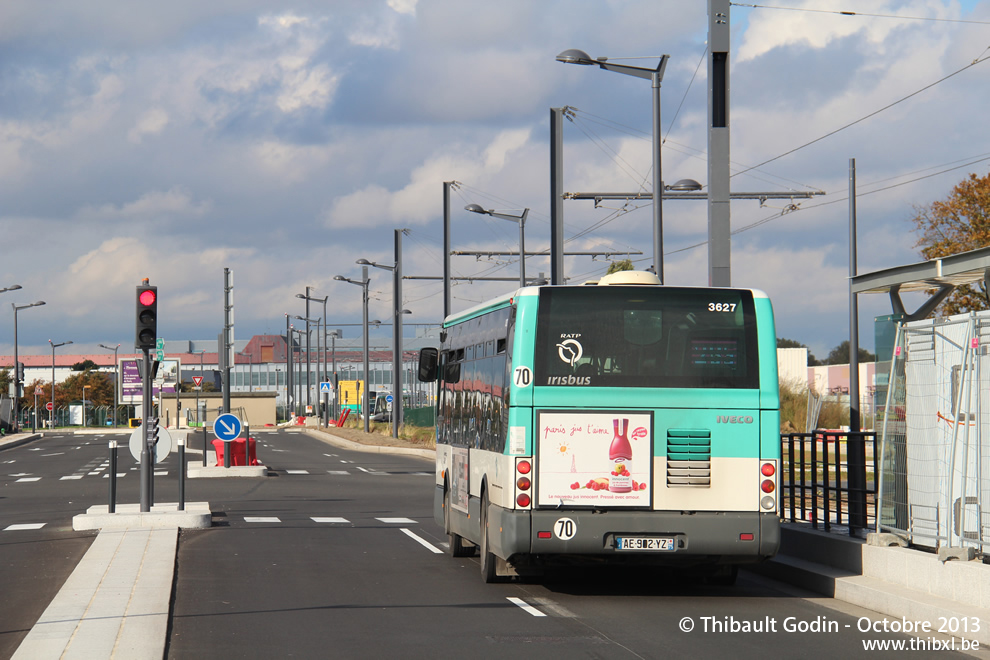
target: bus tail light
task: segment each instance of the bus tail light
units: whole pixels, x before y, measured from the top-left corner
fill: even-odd
[[[515,488],[515,503],[518,508],[530,508],[532,504],[532,498],[531,491],[533,486],[531,477],[527,476],[533,471],[533,464],[531,458],[517,458],[515,464],[516,475]]]
[[[760,489],[763,495],[760,500],[760,506],[763,511],[774,511],[777,507],[777,462],[774,460],[761,461],[760,470]]]

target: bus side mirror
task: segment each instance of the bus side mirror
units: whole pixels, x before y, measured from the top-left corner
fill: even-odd
[[[433,382],[437,379],[438,359],[438,348],[426,347],[420,350],[418,368],[418,379],[422,382]]]

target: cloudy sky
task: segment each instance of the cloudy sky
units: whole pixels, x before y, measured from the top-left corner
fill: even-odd
[[[177,0],[159,4],[118,0],[3,0],[0,9],[0,288],[17,283],[24,289],[1,295],[0,353],[13,353],[12,303],[48,302],[18,314],[20,352],[47,354],[49,341],[73,340],[80,352],[97,352],[99,343],[133,346],[134,288],[145,276],[160,287],[160,335],[170,340],[215,338],[222,324],[223,267],[234,271],[236,337],[284,331],[286,313],[303,315],[302,290],[329,297],[331,327],[360,321],[360,289],[332,277],[360,277],[357,257],[391,264],[393,230],[406,227],[403,260],[406,275],[441,275],[443,181],[454,181],[452,243],[454,250],[516,250],[517,225],[461,211],[468,202],[510,212],[531,208],[525,234],[529,251],[549,245],[549,107],[577,108],[564,130],[565,191],[650,189],[651,90],[648,81],[554,61],[568,47],[652,67],[662,52],[671,55],[663,85],[664,179],[706,179],[706,3],[701,0],[295,0]],[[820,356],[847,337],[847,179],[849,158],[858,160],[860,273],[919,261],[911,218],[916,207],[944,197],[966,174],[988,172],[990,128],[985,120],[990,63],[969,65],[990,55],[990,0],[775,0],[764,7],[732,6],[731,113],[732,192],[823,190],[827,195],[793,202],[799,210],[781,214],[792,201],[733,201],[732,283],[766,290],[774,300],[779,336],[798,339]],[[651,205],[565,202],[567,250],[637,251],[650,263]],[[667,283],[702,286],[707,279],[707,227],[705,203],[669,200],[664,206]],[[438,322],[442,314],[441,284],[431,280],[408,280],[403,287],[407,322]],[[519,266],[512,258],[453,257],[455,275],[515,277]],[[464,308],[508,290],[510,283],[464,284],[454,288],[454,308]],[[389,273],[372,269],[371,317],[386,320],[392,305]],[[577,282],[604,273],[608,261],[569,256],[565,273]],[[862,298],[862,345],[872,347],[872,316],[890,312],[885,297]],[[527,273],[549,272],[549,259],[531,257]]]

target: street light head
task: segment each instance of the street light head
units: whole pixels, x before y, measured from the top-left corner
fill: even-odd
[[[556,56],[556,61],[566,63],[585,65],[593,65],[598,63],[589,56],[585,51],[578,49],[567,49]]]
[[[702,184],[695,180],[691,179],[682,179],[667,187],[668,190],[685,192],[692,191],[699,191],[703,188]]]
[[[357,259],[355,263],[359,265],[375,265],[371,262],[366,259],[361,258],[363,259]]]
[[[347,278],[338,275],[333,277],[333,280],[338,281],[347,281]]]
[[[464,209],[471,212],[482,214],[490,215],[490,212],[478,204],[472,203],[465,206]]]
[[[295,297],[302,299],[306,299],[306,296],[303,294],[295,294]]]

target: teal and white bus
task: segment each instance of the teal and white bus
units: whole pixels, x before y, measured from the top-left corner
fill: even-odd
[[[775,329],[770,299],[758,289],[664,287],[652,273],[628,271],[608,275],[588,286],[530,286],[446,318],[439,347],[421,351],[419,380],[438,382],[435,517],[448,536],[451,555],[469,556],[479,549],[483,579],[490,582],[580,560],[608,563],[692,566],[719,582],[732,583],[738,565],[773,557],[779,545],[778,472],[780,463],[779,406]]]

